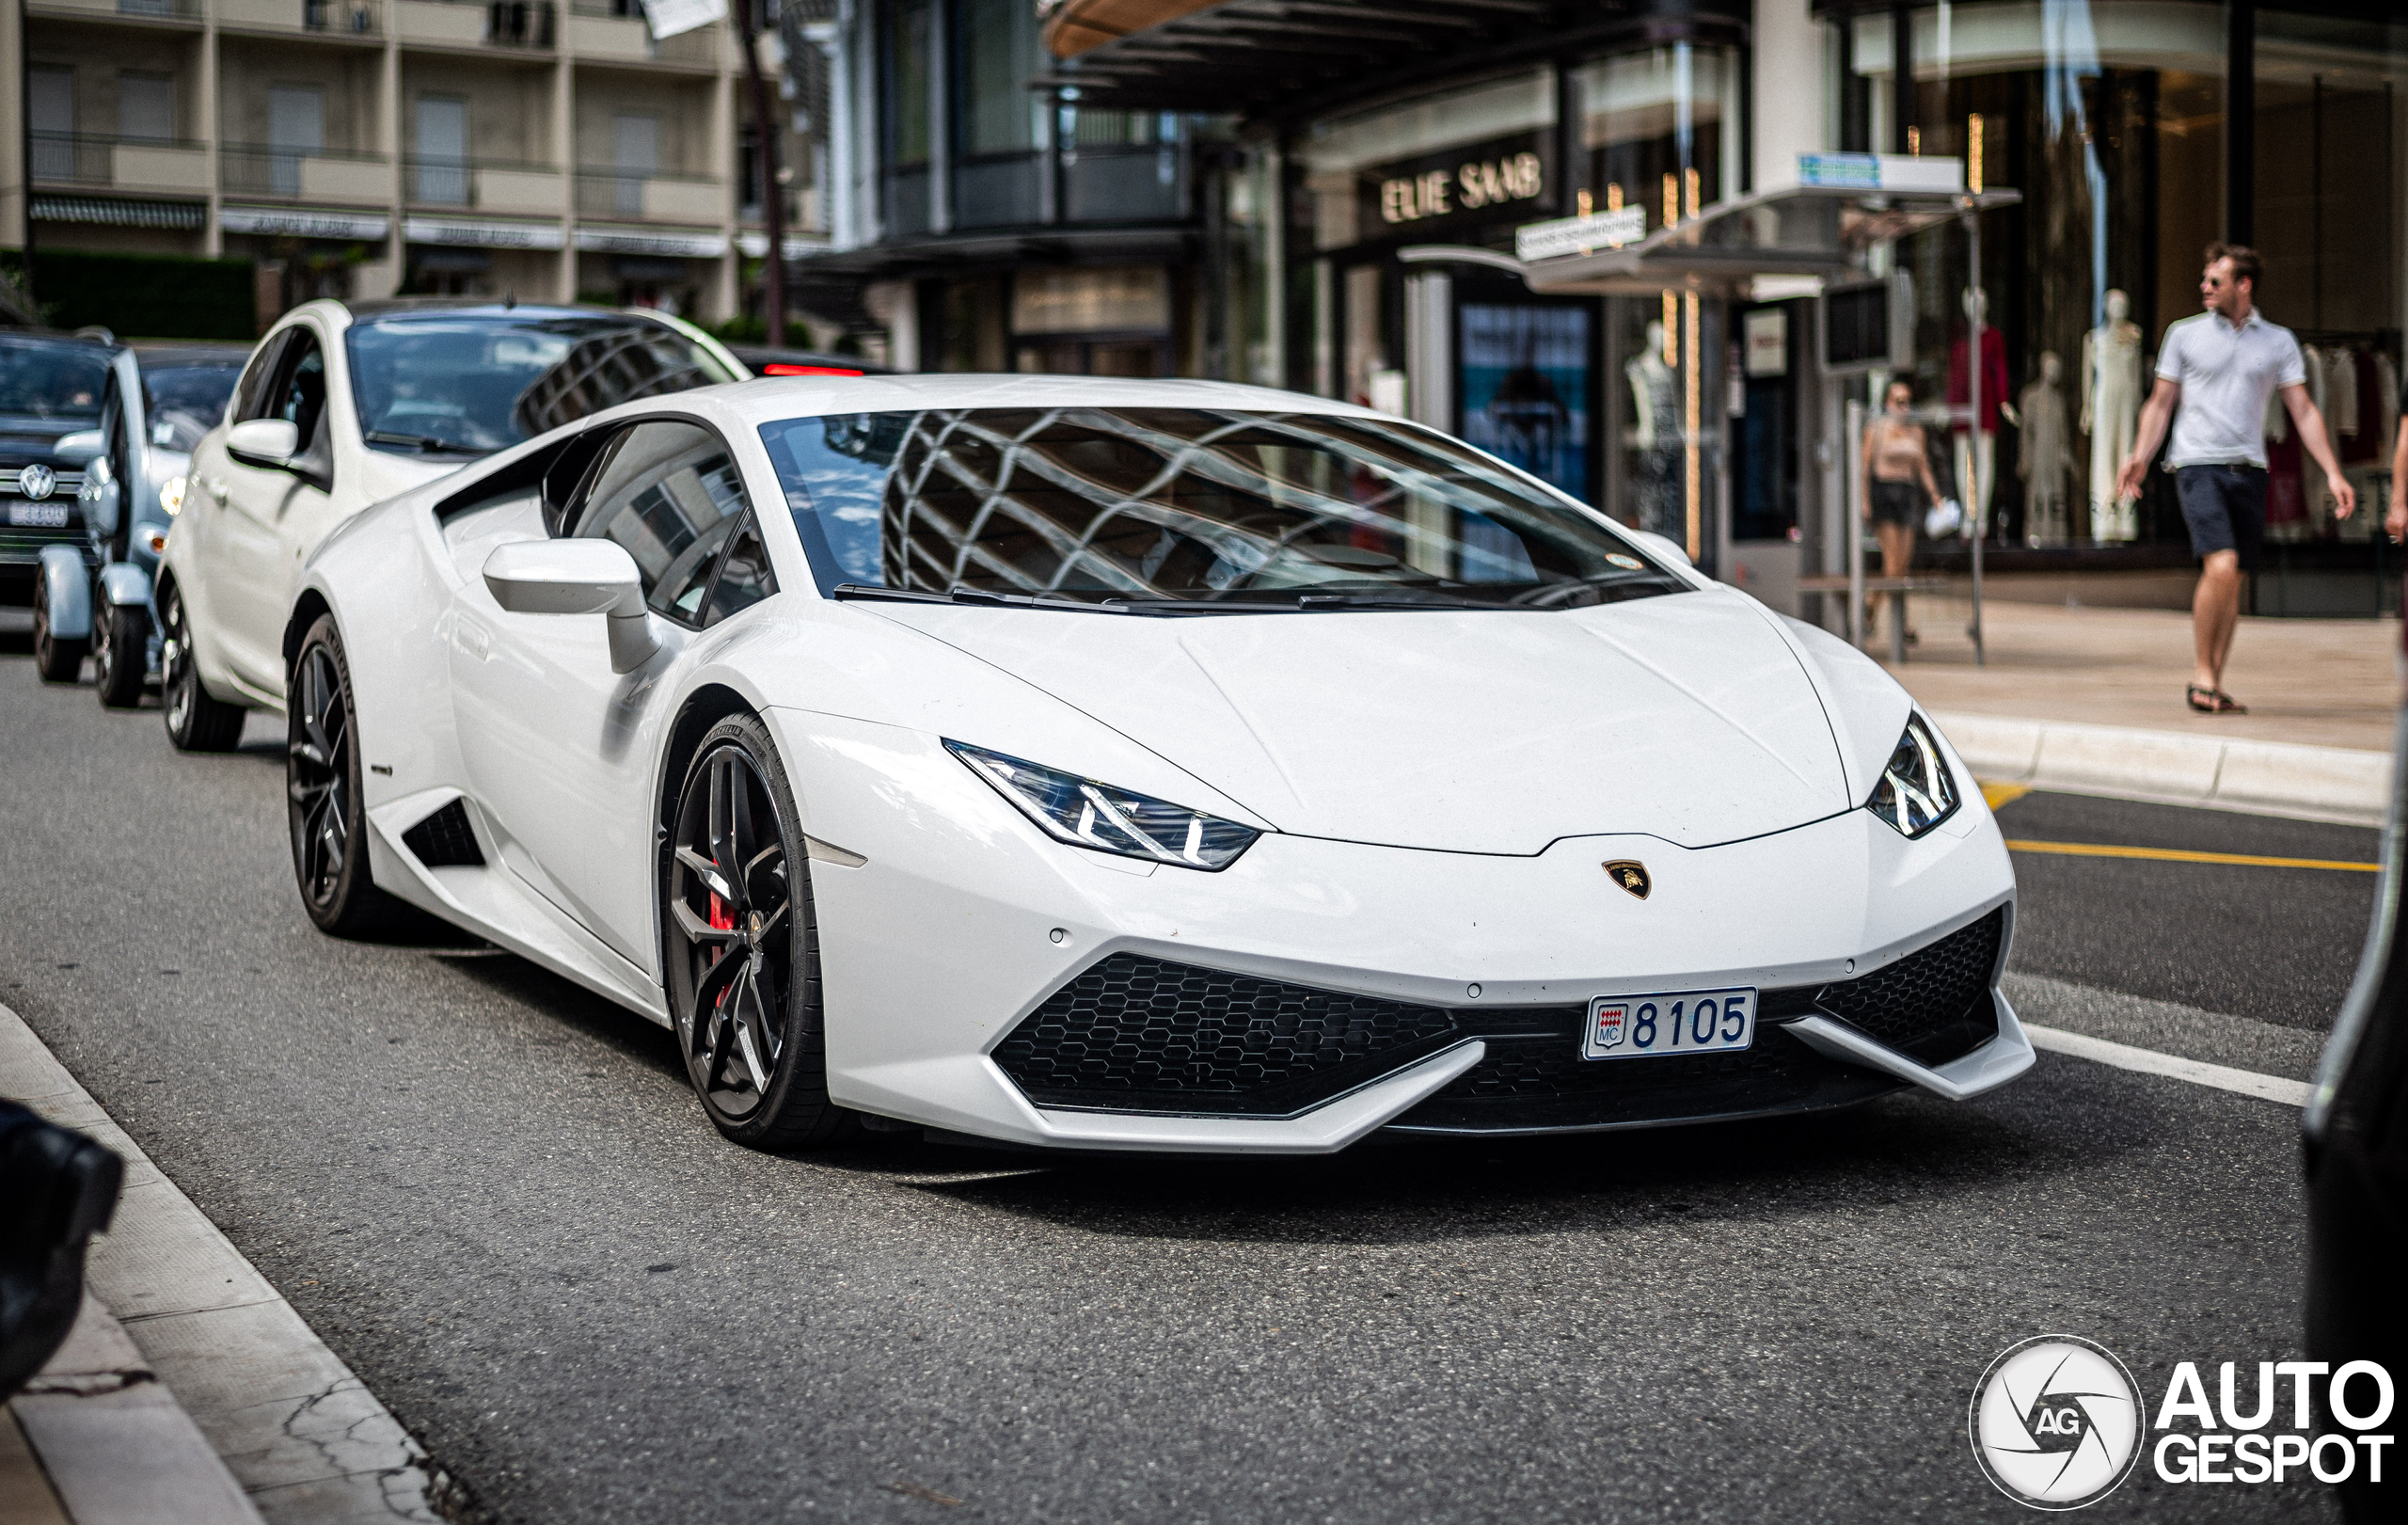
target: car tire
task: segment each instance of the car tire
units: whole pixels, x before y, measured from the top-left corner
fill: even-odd
[[[831,1103],[827,1088],[824,1005],[809,866],[799,812],[767,728],[748,714],[723,720],[702,738],[685,770],[662,850],[658,881],[665,991],[687,1070],[707,1117],[726,1138],[755,1149],[784,1150],[830,1143],[853,1130],[855,1116]]]
[[[372,876],[361,764],[356,740],[356,712],[341,641],[331,615],[322,615],[305,636],[287,678],[287,801],[293,865],[304,905],[315,926],[331,936],[360,937],[387,929],[395,920],[399,903],[375,885]]]
[[[91,656],[99,702],[105,707],[126,708],[139,706],[146,682],[150,623],[147,611],[139,605],[107,605],[94,616]]]
[[[33,648],[38,675],[43,681],[55,684],[71,684],[79,680],[88,643],[84,639],[62,639],[53,633],[50,617],[49,571],[46,566],[37,572],[33,592]]]
[[[163,695],[166,728],[172,744],[182,752],[227,752],[238,744],[246,712],[242,707],[227,704],[209,694],[198,671],[189,624],[180,590],[170,586],[162,596],[162,612],[166,636],[163,657]]]

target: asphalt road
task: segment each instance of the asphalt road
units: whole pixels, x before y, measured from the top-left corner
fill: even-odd
[[[2082,1333],[2119,1353],[2153,1402],[2175,1362],[2296,1356],[2302,1239],[2293,1110],[2048,1053],[2021,1082],[1963,1105],[1909,1094],[1827,1119],[1523,1144],[1367,1148],[1328,1161],[1058,1163],[891,1141],[810,1157],[764,1157],[723,1144],[702,1120],[665,1033],[516,960],[455,945],[338,943],[310,929],[291,882],[272,726],[228,757],[173,755],[155,711],[103,713],[86,688],[40,688],[19,642],[0,648],[0,996],[14,1009],[469,1490],[479,1513],[506,1521],[1036,1520],[2025,1519],[1977,1471],[1964,1437],[1968,1395],[1993,1356],[2031,1333]],[[2372,875],[2027,855],[2015,993],[2025,1016],[2305,1077],[2362,934]],[[2009,836],[2370,859],[2373,833],[2036,795],[2004,807]],[[2327,1518],[2316,1487],[2168,1487],[2143,1469],[2090,1518]]]

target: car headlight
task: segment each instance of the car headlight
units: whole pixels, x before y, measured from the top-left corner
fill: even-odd
[[[1213,872],[1235,861],[1260,834],[1254,829],[1204,813],[947,739],[943,745],[1051,836],[1069,845]]]
[[[1920,713],[1909,718],[1865,807],[1909,838],[1919,837],[1953,815],[1962,801],[1935,737]]]
[[[172,517],[180,513],[187,489],[187,478],[182,475],[175,475],[161,484],[158,492],[158,502],[163,511]]]

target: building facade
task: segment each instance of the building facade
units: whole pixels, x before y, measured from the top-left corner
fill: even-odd
[[[844,56],[830,108],[837,170],[830,175],[831,247],[805,255],[792,270],[803,311],[870,334],[872,353],[906,370],[1058,372],[1143,376],[1212,373],[1220,367],[1200,322],[1208,209],[1218,203],[1213,120],[1196,112],[1091,106],[1073,87],[1047,83],[1053,66],[1033,0],[853,0],[838,21]]]
[[[2165,481],[2121,503],[2111,487],[2165,324],[2194,310],[2201,250],[2215,238],[2255,244],[2268,262],[2261,306],[2314,349],[2311,381],[2363,497],[2387,491],[2408,294],[2408,25],[2370,0],[2247,5],[2166,0],[1968,0],[1953,5],[1854,4],[1854,0],[1613,0],[1582,6],[1421,0],[1407,8],[1274,0],[1056,0],[1038,22],[1016,0],[865,0],[846,36],[857,148],[834,187],[832,251],[797,268],[855,278],[856,320],[882,326],[900,362],[933,368],[1155,370],[1256,381],[1385,406],[1465,434],[1631,522],[1688,542],[1719,572],[1785,604],[1793,579],[1840,556],[1846,405],[1907,378],[1932,420],[1943,485],[1982,516],[1993,572],[2037,586],[2074,577],[2091,599],[2181,599],[2188,552]],[[1880,284],[1899,333],[1880,365],[1829,366],[1826,279],[1772,274],[1716,297],[1639,281],[1612,294],[1542,294],[1514,255],[1518,229],[1621,209],[1648,235],[1798,183],[1801,156],[1838,152],[1956,161],[1965,183],[2020,193],[1980,215],[1982,354],[1970,354],[1968,243],[1953,225],[1870,247],[1853,278]],[[2274,564],[2252,595],[2266,612],[2372,612],[2398,582],[2369,516],[2339,522],[2279,421],[2271,425]],[[1928,548],[1939,565],[1966,555],[1960,539]],[[1965,405],[1973,370],[1986,390],[1978,421]]]
[[[11,116],[0,159],[0,241],[39,250],[252,257],[262,276],[262,316],[309,295],[441,293],[638,303],[718,321],[740,309],[744,261],[766,254],[746,82],[735,33],[723,23],[655,41],[636,0],[22,0],[24,117]],[[798,255],[821,239],[820,144],[786,125],[788,252]],[[774,34],[764,40],[766,67],[806,84],[825,70],[781,70],[793,49]],[[797,90],[781,88],[781,115],[792,115]]]

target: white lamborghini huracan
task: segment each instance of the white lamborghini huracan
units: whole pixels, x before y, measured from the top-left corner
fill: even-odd
[[[346,522],[310,560],[286,627],[292,837],[302,897],[322,929],[355,931],[407,900],[673,1027],[708,1117],[736,1141],[791,1148],[862,1123],[1064,1148],[1296,1152],[1341,1150],[1375,1130],[1483,1135],[1624,1128],[1842,1106],[1911,1085],[1963,1099],[2021,1073],[2034,1052],[2000,991],[2016,893],[2001,834],[1962,763],[1899,687],[1847,645],[1696,574],[1675,551],[1432,429],[1325,400],[1217,383],[958,375],[738,383],[630,403],[515,447]]]

